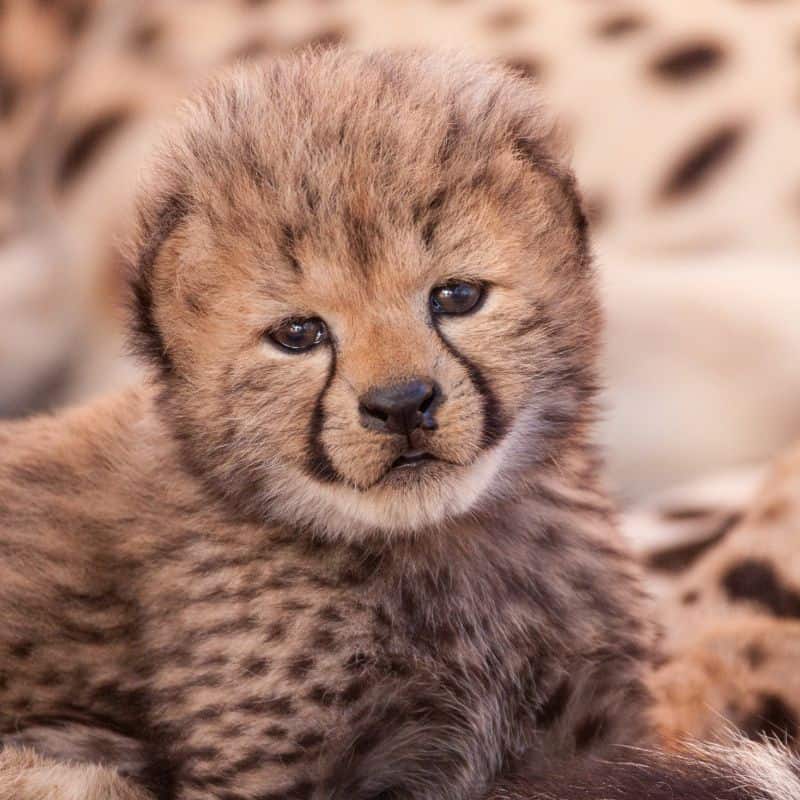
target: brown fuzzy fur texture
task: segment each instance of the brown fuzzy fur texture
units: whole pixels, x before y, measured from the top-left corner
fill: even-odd
[[[572,179],[549,155],[530,87],[498,70],[449,57],[339,54],[332,51],[234,73],[205,93],[165,152],[143,201],[134,277],[138,345],[154,365],[153,383],[87,408],[0,427],[0,608],[0,728],[11,765],[22,745],[64,764],[74,759],[115,766],[163,800],[401,800],[462,800],[486,791],[497,774],[521,758],[530,766],[647,739],[641,670],[653,645],[634,566],[620,548],[589,440],[599,319],[583,219]],[[414,431],[408,439],[440,460],[402,473],[390,468],[408,442],[361,426],[358,399],[369,389],[417,376],[435,378],[443,391],[435,431]],[[301,315],[325,318],[332,338],[306,354],[286,354],[264,338],[279,322]],[[487,295],[474,314],[434,319],[427,306],[430,289],[454,279],[485,282]],[[25,786],[19,800],[38,797]]]
[[[115,770],[89,764],[68,763],[46,759],[30,750],[9,748],[0,753],[0,800],[148,800],[150,794],[121,777]]]

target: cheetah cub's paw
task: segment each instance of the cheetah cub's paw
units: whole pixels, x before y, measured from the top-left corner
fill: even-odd
[[[114,769],[84,764],[72,764],[46,759],[27,749],[6,748],[0,755],[0,800],[153,800],[151,795],[123,778]]]

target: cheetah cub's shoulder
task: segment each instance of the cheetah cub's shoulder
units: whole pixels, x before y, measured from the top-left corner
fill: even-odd
[[[29,746],[51,759],[82,759],[115,765],[163,798],[246,800],[288,798],[472,798],[524,752],[529,764],[645,738],[639,669],[650,643],[633,568],[619,550],[590,445],[599,315],[583,217],[571,176],[549,155],[536,98],[528,84],[497,69],[443,56],[348,55],[329,51],[233,72],[199,97],[165,147],[143,198],[133,280],[136,342],[153,369],[150,384],[92,408],[0,428],[0,605],[0,732],[7,746]]]

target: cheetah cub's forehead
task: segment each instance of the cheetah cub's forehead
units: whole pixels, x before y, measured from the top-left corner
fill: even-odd
[[[139,246],[134,280],[137,340],[162,382],[165,414],[199,474],[243,513],[348,535],[410,532],[441,523],[515,490],[522,473],[545,461],[570,437],[582,436],[592,392],[592,374],[598,322],[583,219],[572,179],[548,154],[535,94],[528,84],[493,67],[450,56],[360,55],[329,51],[238,70],[217,82],[190,107],[184,127],[167,143],[141,205]]]

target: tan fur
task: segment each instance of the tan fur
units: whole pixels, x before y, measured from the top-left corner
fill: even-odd
[[[797,546],[800,452],[796,445],[772,464],[727,474],[670,492],[626,516],[624,531],[635,541],[649,570],[648,584],[657,597],[656,609],[664,632],[664,660],[648,681],[657,701],[652,715],[666,742],[677,748],[690,738],[728,743],[742,731],[756,739],[764,735],[800,748],[800,687],[796,666],[800,653],[800,576],[796,554]]]
[[[548,132],[530,87],[498,70],[455,57],[362,55],[329,52],[232,73],[190,107],[142,198],[133,276],[137,341],[153,372],[147,384],[92,407],[0,428],[0,543],[4,551],[0,597],[8,623],[0,635],[2,734],[9,766],[5,781],[35,798],[43,778],[86,793],[91,782],[115,792],[113,765],[162,798],[376,798],[391,793],[418,798],[461,798],[485,791],[503,766],[518,755],[533,773],[556,757],[608,754],[614,745],[651,742],[642,670],[654,650],[635,567],[621,552],[589,439],[600,321],[582,214],[571,176],[549,155]],[[365,392],[417,376],[434,377],[443,390],[437,429],[387,437],[361,425],[359,408]],[[792,793],[792,763],[778,755],[768,777],[757,757],[744,774],[721,773],[725,757],[691,762],[725,786],[764,786],[776,797]],[[427,308],[430,290],[453,279],[485,282],[486,300],[471,317],[434,319]],[[276,325],[295,316],[321,316],[332,338],[309,353],[289,356],[268,341]],[[440,462],[403,474],[390,466],[409,444],[435,454]],[[95,773],[65,766],[75,759],[100,766]],[[54,762],[31,761],[26,746]],[[761,516],[780,517],[780,502]]]
[[[4,551],[0,598],[7,622],[0,634],[0,719],[6,744],[33,747],[51,757],[115,764],[163,798],[372,798],[389,791],[421,800],[459,799],[484,790],[507,760],[529,750],[532,761],[647,738],[640,673],[652,639],[634,567],[621,552],[589,439],[600,322],[584,220],[572,178],[548,153],[547,130],[531,86],[501,70],[456,57],[327,52],[230,73],[189,108],[183,127],[172,134],[142,200],[132,277],[137,344],[151,366],[150,381],[91,407],[0,428],[0,543]],[[388,434],[363,425],[362,397],[370,390],[418,376],[438,382],[437,428]],[[268,336],[282,321],[299,316],[324,318],[331,338],[307,354],[286,354]],[[486,296],[473,314],[437,318],[428,304],[432,289],[455,280],[482,282]],[[391,465],[408,447],[423,448],[439,460],[403,472]]]
[[[83,764],[70,764],[42,758],[32,751],[7,748],[0,755],[0,800],[109,800],[148,800],[150,795],[118,775],[115,770]]]

